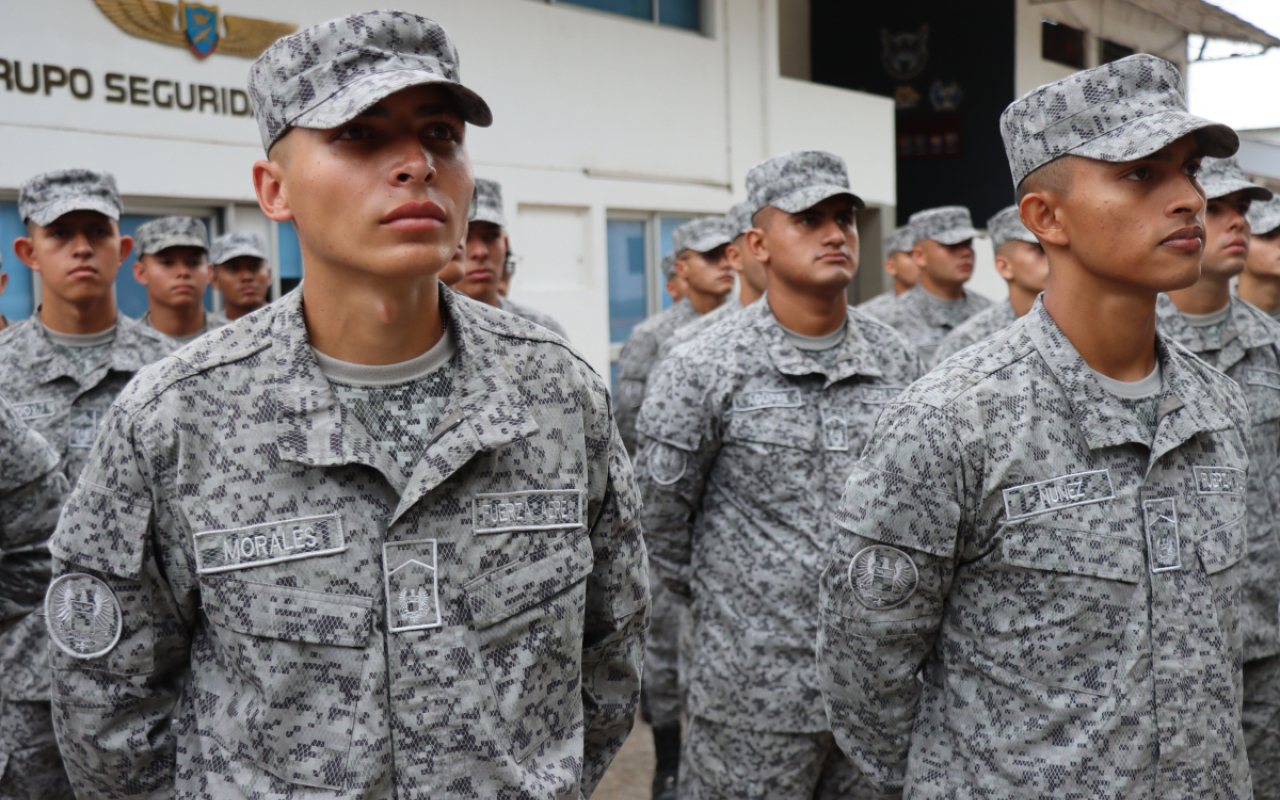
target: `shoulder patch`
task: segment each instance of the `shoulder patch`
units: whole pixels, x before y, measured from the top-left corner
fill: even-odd
[[[119,641],[123,626],[120,606],[114,591],[101,579],[85,573],[72,573],[61,576],[50,585],[45,598],[46,625],[51,639],[59,649],[76,659],[93,659],[109,653]]]
[[[676,483],[685,473],[687,466],[687,455],[684,451],[662,442],[654,442],[650,448],[648,456],[648,466],[650,475],[657,484],[667,486]]]
[[[733,396],[732,404],[735,411],[747,411],[779,407],[801,407],[803,402],[800,390],[796,388],[775,390],[750,390],[737,392]]]
[[[1023,519],[1051,512],[1063,508],[1105,501],[1115,497],[1109,471],[1104,469],[1066,475],[1038,482],[1025,484],[1004,489],[1003,496],[1008,521]]]
[[[210,574],[338,553],[346,550],[345,534],[339,514],[334,513],[325,515],[270,522],[234,529],[208,531],[193,534],[197,574]]]
[[[561,530],[585,526],[584,491],[579,489],[539,490],[478,494],[473,497],[473,534],[492,534],[512,531]]]
[[[882,545],[876,545],[865,548],[857,553],[850,562],[849,579],[855,595],[861,604],[872,610],[887,610],[902,605],[916,592],[919,580],[918,569],[908,554],[896,548]]]

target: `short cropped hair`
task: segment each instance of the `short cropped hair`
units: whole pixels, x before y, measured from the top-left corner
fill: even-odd
[[[1018,186],[1016,197],[1016,201],[1019,205],[1025,196],[1033,192],[1046,190],[1055,192],[1061,195],[1068,194],[1072,186],[1073,178],[1071,161],[1079,156],[1065,155],[1047,163],[1028,174]]]

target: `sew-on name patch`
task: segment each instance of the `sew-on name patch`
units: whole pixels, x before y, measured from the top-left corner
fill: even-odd
[[[1246,472],[1235,468],[1215,466],[1193,466],[1198,494],[1221,494],[1244,495],[1246,490]]]
[[[55,401],[51,399],[43,399],[13,404],[12,406],[19,418],[26,421],[52,417],[56,411]]]
[[[208,531],[195,534],[193,538],[198,574],[210,574],[338,553],[346,549],[345,535],[339,514],[324,515],[264,523],[237,529]]]
[[[865,386],[861,388],[859,398],[863,403],[874,404],[888,404],[894,400],[904,391],[905,387],[901,386],[894,386],[885,385],[881,386]]]
[[[1245,378],[1246,384],[1263,386],[1275,389],[1280,389],[1280,372],[1259,368],[1247,368],[1245,371]]]
[[[801,407],[803,403],[800,389],[782,389],[780,390],[749,390],[736,393],[733,397],[733,410],[738,411],[748,411],[768,408],[791,407]]]
[[[1003,491],[1007,520],[1016,520],[1051,512],[1063,508],[1105,501],[1115,497],[1109,471],[1104,469],[1067,475],[1043,481],[1008,488]]]
[[[473,533],[478,534],[492,534],[513,531],[572,529],[585,524],[584,491],[577,489],[561,490],[536,490],[501,493],[476,494],[473,500]]]
[[[943,336],[940,334],[929,334],[910,338],[911,344],[917,347],[924,347],[939,344]]]

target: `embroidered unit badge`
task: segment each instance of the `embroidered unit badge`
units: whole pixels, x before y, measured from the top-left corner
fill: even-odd
[[[886,610],[902,605],[916,592],[919,579],[918,570],[910,556],[896,548],[880,545],[865,548],[857,553],[850,562],[849,579],[857,599],[866,607],[875,610]]]
[[[437,573],[437,539],[425,539],[404,542],[384,543],[383,548],[384,572],[387,602],[387,623],[389,632],[396,633],[437,627],[441,625]]]
[[[69,448],[84,449],[91,448],[95,437],[98,419],[97,409],[74,407],[70,409],[68,425],[68,444]]]
[[[677,482],[684,475],[687,465],[687,457],[684,451],[661,442],[653,442],[649,454],[649,471],[654,481],[661,485],[671,485]]]
[[[832,451],[849,451],[849,446],[847,424],[844,418],[824,410],[822,422],[824,437],[825,449]]]
[[[51,639],[60,650],[77,659],[92,659],[107,654],[117,645],[122,631],[122,617],[118,600],[109,586],[97,577],[81,573],[72,573],[60,577],[51,584],[45,599],[46,623]]]
[[[1174,498],[1161,498],[1143,501],[1143,506],[1145,526],[1148,543],[1148,553],[1153,573],[1178,570],[1182,569],[1180,542],[1175,502]]]

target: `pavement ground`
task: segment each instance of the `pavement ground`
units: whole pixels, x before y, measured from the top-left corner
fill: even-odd
[[[637,716],[633,730],[606,773],[593,796],[593,800],[650,800],[655,764],[652,732],[650,726]]]

